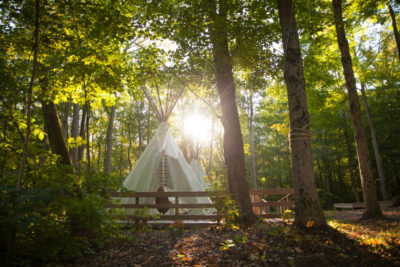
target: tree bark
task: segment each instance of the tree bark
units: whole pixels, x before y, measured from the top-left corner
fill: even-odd
[[[58,114],[57,108],[53,101],[49,100],[43,100],[41,101],[45,127],[48,137],[51,149],[53,153],[59,155],[61,158],[61,163],[67,165],[73,166],[71,160],[66,143],[64,138],[62,129],[60,121]]]
[[[362,122],[360,104],[359,104],[351,57],[350,55],[349,46],[345,33],[342,14],[342,0],[332,0],[338,43],[341,55],[341,60],[348,93],[351,117],[359,165],[361,182],[366,210],[362,217],[363,219],[372,218],[377,218],[382,216],[377,197],[375,183],[371,167],[371,160],[366,136]]]
[[[253,97],[252,92],[250,92],[249,101],[249,113],[248,120],[249,134],[249,138],[251,154],[251,172],[253,183],[254,190],[258,188],[257,166],[256,163],[256,157],[254,140],[253,125],[253,119],[254,115],[253,110]]]
[[[225,161],[228,171],[228,185],[232,195],[238,206],[239,214],[238,222],[245,225],[251,225],[256,221],[256,217],[253,212],[248,187],[246,175],[243,141],[239,119],[235,95],[235,90],[232,66],[230,62],[230,56],[227,39],[226,25],[227,21],[227,3],[224,1],[218,1],[218,12],[216,1],[209,0],[209,15],[211,24],[210,34],[212,45],[213,58],[215,65],[217,85],[220,98],[220,103],[222,110],[222,122],[224,129],[224,155]]]
[[[62,118],[61,122],[63,133],[63,135],[65,138],[66,141],[69,137],[69,116],[71,108],[71,101],[67,101],[69,102],[65,102],[64,105],[61,106],[63,111],[62,114],[61,118]]]
[[[90,103],[88,102],[86,103],[87,107],[86,124],[86,152],[87,170],[86,168],[87,174],[87,187],[89,193],[91,190],[91,165],[90,146],[90,138],[89,131],[90,113]]]
[[[71,129],[71,137],[75,139],[76,140],[79,135],[79,129],[80,107],[78,103],[75,103],[73,106],[73,115]],[[70,149],[70,155],[72,163],[74,167],[78,167],[78,148],[79,147],[75,146]]]
[[[28,155],[29,145],[31,133],[31,113],[32,103],[33,85],[35,81],[37,64],[37,58],[39,43],[39,28],[40,24],[39,20],[40,12],[40,1],[36,0],[35,5],[35,24],[34,35],[33,54],[33,58],[31,75],[28,89],[27,110],[27,117],[26,121],[27,125],[26,132],[24,140],[23,149],[19,165],[19,169],[16,184],[16,190],[19,191],[21,187],[23,173],[25,165]]]
[[[143,103],[139,102],[138,104],[137,102],[137,115],[138,121],[137,119],[138,137],[138,155],[140,155],[142,151],[143,143],[143,125],[142,121],[143,117],[142,111],[143,107]]]
[[[86,137],[85,131],[85,127],[86,119],[88,108],[88,104],[85,104],[85,105],[82,111],[82,116],[80,125],[80,129],[79,136],[83,139],[81,140],[85,140],[85,135]],[[84,151],[85,147],[82,143],[82,145],[78,147],[78,165],[80,160],[81,162],[83,159]]]
[[[316,228],[326,228],[326,222],[321,208],[316,185],[311,146],[311,136],[309,130],[310,121],[306,97],[305,82],[299,40],[293,6],[292,0],[278,0],[278,7],[284,51],[285,62],[284,69],[284,77],[287,89],[289,109],[290,129],[290,146],[292,158],[292,171],[293,183],[295,191],[295,220],[293,226],[300,228],[306,228],[309,221],[313,221]]]
[[[213,160],[213,155],[214,137],[215,133],[214,120],[214,116],[212,119],[211,133],[210,148],[210,150],[208,164],[206,171],[206,175],[210,178],[210,174],[212,166]]]
[[[388,3],[388,7],[392,22],[392,25],[394,34],[397,47],[398,52],[398,56],[400,60],[400,35],[397,26],[395,14],[390,4],[391,3]]]
[[[346,127],[345,127],[343,132],[346,144],[348,155],[348,159],[350,179],[354,196],[356,202],[360,202],[359,194],[358,193],[355,175],[354,161],[354,157],[353,150],[351,145],[350,140]]]
[[[111,109],[108,128],[106,140],[107,140],[105,164],[105,173],[108,173],[108,175],[111,171],[111,158],[112,144],[113,128],[115,116],[116,108],[116,104],[111,107]]]
[[[130,119],[128,119],[127,127],[128,143],[127,155],[127,159],[129,166],[129,171],[133,170],[132,169],[132,162],[130,154],[131,156],[132,143],[131,130],[131,126]],[[130,115],[129,118],[131,117]]]
[[[389,200],[389,196],[387,191],[386,182],[384,175],[381,158],[378,144],[376,134],[375,128],[370,114],[367,99],[365,92],[364,85],[365,84],[361,83],[361,90],[363,102],[367,117],[369,125],[374,152],[380,183],[382,195],[384,200],[387,201]]]

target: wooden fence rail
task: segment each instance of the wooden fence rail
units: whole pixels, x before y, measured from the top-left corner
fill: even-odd
[[[180,203],[180,198],[193,197],[209,197],[213,201],[217,195],[224,194],[230,194],[229,191],[216,192],[212,191],[195,191],[193,192],[120,192],[112,193],[110,197],[124,199],[135,199],[134,204],[121,204],[117,203],[109,206],[110,208],[135,209],[141,209],[145,208],[152,209],[174,209],[176,214],[160,215],[158,220],[191,220],[195,221],[202,220],[206,220],[219,221],[223,216],[223,214],[207,214],[202,215],[180,214],[179,209],[196,209],[215,208],[215,203],[200,203],[192,204]],[[280,218],[285,210],[294,206],[294,201],[289,200],[294,193],[294,188],[283,188],[281,189],[269,189],[249,190],[253,207],[255,214],[263,218]],[[174,198],[174,203],[143,204],[139,202],[141,198]],[[264,201],[261,197],[267,195],[282,195],[285,196],[278,201]],[[134,215],[115,215],[122,219],[131,219],[137,217]],[[271,207],[276,208],[276,212],[271,214],[270,210]]]

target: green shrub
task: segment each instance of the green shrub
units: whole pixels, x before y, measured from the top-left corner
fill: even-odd
[[[227,225],[228,226],[234,226],[236,225],[239,214],[236,203],[229,195],[223,192],[223,189],[221,183],[213,182],[215,183],[211,183],[211,188],[210,190],[215,192],[213,196],[212,197],[214,201],[214,203],[218,213],[223,215],[223,220],[222,218],[223,223]],[[220,178],[218,179],[211,179],[209,180],[216,181],[221,181],[222,179]]]
[[[2,262],[8,265],[39,265],[51,262],[63,262],[94,252],[96,248],[102,246],[109,240],[117,226],[106,207],[110,203],[106,193],[114,190],[112,181],[109,187],[97,188],[88,192],[83,181],[85,177],[78,174],[65,174],[64,170],[50,169],[31,175],[37,179],[36,186],[17,192],[14,188],[8,187],[0,188],[0,255]],[[91,181],[104,180],[106,176],[97,177],[93,175]]]

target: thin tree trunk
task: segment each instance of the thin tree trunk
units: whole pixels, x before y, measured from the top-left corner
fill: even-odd
[[[248,119],[249,135],[250,146],[251,154],[251,172],[253,183],[254,190],[258,188],[257,184],[258,184],[257,170],[256,159],[255,146],[254,142],[253,123],[253,116],[254,118],[253,109],[253,97],[252,92],[250,92],[249,101],[249,115]]]
[[[137,104],[137,114],[138,118],[137,122],[138,134],[138,155],[140,155],[142,151],[143,143],[143,130],[142,117],[143,119],[142,112],[142,104],[138,103],[140,104]]]
[[[85,125],[88,108],[88,104],[86,103],[82,111],[82,116],[80,125],[80,129],[79,136],[83,139],[81,140],[85,140],[86,136],[85,131]],[[86,146],[82,145],[78,147],[78,163],[83,160],[84,151],[85,147]]]
[[[354,157],[353,150],[351,145],[350,140],[346,127],[344,127],[344,132],[343,132],[345,139],[348,155],[348,160],[350,176],[351,183],[353,192],[355,199],[356,202],[360,202],[359,194],[358,193],[355,175],[354,160],[353,162]]]
[[[111,109],[108,128],[106,140],[107,140],[106,152],[105,167],[105,173],[108,173],[108,175],[111,171],[111,158],[112,144],[113,128],[116,110],[116,104],[111,107]]]
[[[276,130],[275,129],[275,134],[276,152],[277,159],[278,173],[279,187],[282,188],[283,188],[283,184],[281,170],[281,155],[280,151],[279,146],[278,134]]]
[[[62,118],[62,127],[63,135],[65,138],[66,141],[69,137],[69,115],[71,108],[71,101],[67,101],[69,102],[64,103],[63,107]]]
[[[379,148],[377,140],[375,128],[370,114],[367,99],[365,92],[364,85],[365,84],[361,83],[361,90],[363,102],[367,117],[370,129],[371,134],[371,138],[373,146],[377,167],[380,183],[382,194],[384,200],[387,201],[389,200],[389,196],[387,191],[386,182],[384,175],[381,159]]]
[[[27,120],[26,118],[27,125],[22,154],[19,165],[18,177],[16,183],[16,190],[19,191],[21,187],[23,173],[26,161],[28,156],[29,144],[31,133],[31,114],[32,102],[33,86],[35,79],[37,64],[37,58],[39,43],[39,31],[40,1],[36,0],[35,5],[35,26],[34,35],[33,56],[32,69],[31,74],[30,81],[28,89],[27,114]]]
[[[216,1],[210,1],[210,10],[211,28],[210,30],[213,53],[213,58],[216,70],[216,77],[222,111],[222,122],[224,129],[224,156],[226,165],[228,169],[228,184],[234,200],[236,201],[240,215],[239,222],[246,225],[251,225],[256,221],[256,217],[253,212],[250,197],[246,175],[243,141],[239,119],[235,95],[235,90],[232,66],[230,62],[230,55],[228,46],[226,26],[228,9],[225,1],[218,1],[218,11]]]
[[[90,138],[89,131],[90,113],[90,105],[87,101],[87,106],[86,125],[86,151],[87,169],[87,187],[89,193],[91,190],[91,165],[90,146]]]
[[[400,60],[400,35],[397,26],[395,14],[389,2],[388,4],[389,12],[391,17],[393,30],[397,47],[398,52],[398,56]]]
[[[118,168],[119,172],[119,175],[121,178],[122,174],[123,158],[123,153],[124,151],[123,146],[123,142],[120,142],[120,156]],[[121,130],[121,136],[124,136],[125,133],[123,127]]]
[[[101,147],[102,149],[101,143],[102,142],[98,141],[99,145],[98,143],[97,163],[97,172],[99,173],[101,170]]]
[[[287,89],[289,109],[290,129],[290,146],[292,158],[292,173],[295,192],[295,216],[294,227],[302,228],[306,228],[309,221],[313,221],[316,228],[326,228],[326,222],[322,210],[317,192],[313,163],[311,144],[311,136],[309,131],[310,121],[306,97],[305,82],[299,40],[294,12],[293,4],[291,0],[278,0],[278,6],[284,50],[285,63],[284,68],[284,77]]]
[[[130,171],[132,170],[132,161],[130,157],[132,147],[131,134],[131,128],[130,117],[129,117],[127,125],[128,129],[127,128],[128,134],[128,141],[127,158],[128,162]],[[140,151],[139,152],[140,154]]]
[[[146,140],[146,146],[149,144],[150,140],[150,115],[148,112],[147,117],[147,125]]]
[[[210,151],[208,165],[206,170],[206,174],[209,178],[210,177],[211,167],[212,169],[213,158],[213,154],[214,136],[215,132],[214,121],[214,116],[212,120],[211,136],[210,147]]]
[[[39,161],[39,165],[41,170],[43,170],[45,162],[46,162],[46,156],[44,155],[42,156],[40,156]],[[42,150],[45,151],[47,150],[47,136],[44,136],[43,140],[42,141]]]
[[[346,38],[342,14],[342,0],[332,0],[338,43],[341,55],[341,60],[343,68],[349,99],[350,110],[355,140],[358,159],[362,186],[366,210],[362,217],[363,219],[381,217],[382,213],[380,209],[376,193],[375,183],[371,167],[371,160],[366,136],[362,122],[360,105],[358,101],[358,97],[349,48],[348,42]]]
[[[73,107],[73,115],[71,129],[71,137],[75,139],[76,140],[79,135],[79,123],[80,107],[78,103],[75,103]],[[70,156],[74,167],[78,167],[78,148],[76,145],[70,149]]]

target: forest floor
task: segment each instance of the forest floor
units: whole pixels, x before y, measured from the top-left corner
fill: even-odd
[[[147,227],[139,231],[131,229],[124,230],[125,236],[114,240],[108,247],[85,259],[71,264],[73,266],[400,266],[400,208],[390,208],[383,213],[389,219],[358,221],[363,210],[329,211],[325,213],[332,230],[314,233],[310,231],[300,232],[290,228],[290,222],[284,222],[280,220],[269,220],[262,224],[243,230],[233,227],[226,228],[214,227],[205,227],[194,229],[186,229],[180,222],[170,225],[165,230],[157,230]]]

